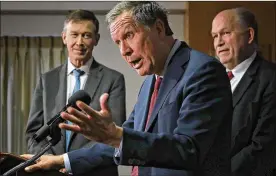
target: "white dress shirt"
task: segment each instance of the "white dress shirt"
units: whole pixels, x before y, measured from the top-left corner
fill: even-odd
[[[228,71],[232,71],[232,72],[234,76],[231,80],[230,82],[231,86],[232,94],[236,88],[238,84],[249,67],[255,58],[257,54],[255,51],[250,57],[239,64],[233,69],[232,70],[226,69],[227,73]]]
[[[73,70],[75,69],[79,69],[85,72],[85,74],[81,75],[80,78],[80,89],[83,89],[85,85],[88,75],[90,67],[93,61],[93,58],[89,59],[84,65],[79,68],[77,68],[71,63],[69,58],[68,57],[67,78],[67,102],[68,104],[68,99],[72,96],[73,90],[75,86],[76,80],[75,81],[75,76],[73,74]]]

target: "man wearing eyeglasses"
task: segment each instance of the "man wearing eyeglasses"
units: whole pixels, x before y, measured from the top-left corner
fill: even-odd
[[[217,14],[212,23],[212,32],[213,42],[216,54],[220,61],[226,68],[230,80],[233,97],[233,115],[232,128],[231,151],[231,158],[232,176],[274,175],[275,171],[276,155],[275,156],[276,140],[275,134],[276,128],[276,69],[275,65],[264,60],[258,51],[258,27],[256,19],[253,13],[244,8],[237,8],[225,10]]]

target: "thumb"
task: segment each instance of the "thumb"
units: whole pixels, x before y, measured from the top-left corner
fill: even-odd
[[[101,111],[105,112],[108,111],[109,112],[110,111],[108,105],[107,100],[108,102],[109,94],[105,93],[101,95],[100,100]]]

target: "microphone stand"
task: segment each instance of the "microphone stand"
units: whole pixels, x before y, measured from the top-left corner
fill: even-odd
[[[5,176],[10,176],[15,173],[19,170],[35,163],[33,162],[38,159],[41,156],[48,150],[53,146],[57,144],[60,141],[61,137],[61,130],[58,126],[58,124],[56,124],[54,125],[49,126],[50,133],[47,137],[48,144],[47,145],[44,149],[37,154],[33,156],[33,157],[18,165],[9,170],[2,175]]]

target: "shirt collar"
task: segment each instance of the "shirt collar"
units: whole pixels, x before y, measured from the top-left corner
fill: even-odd
[[[89,72],[90,66],[91,66],[94,59],[92,56],[91,59],[90,59],[83,65],[79,68],[77,68],[85,72],[85,74],[88,74]],[[71,74],[74,69],[76,69],[76,67],[70,62],[70,58],[68,56],[68,62],[67,60],[68,65],[67,70],[67,75]]]

